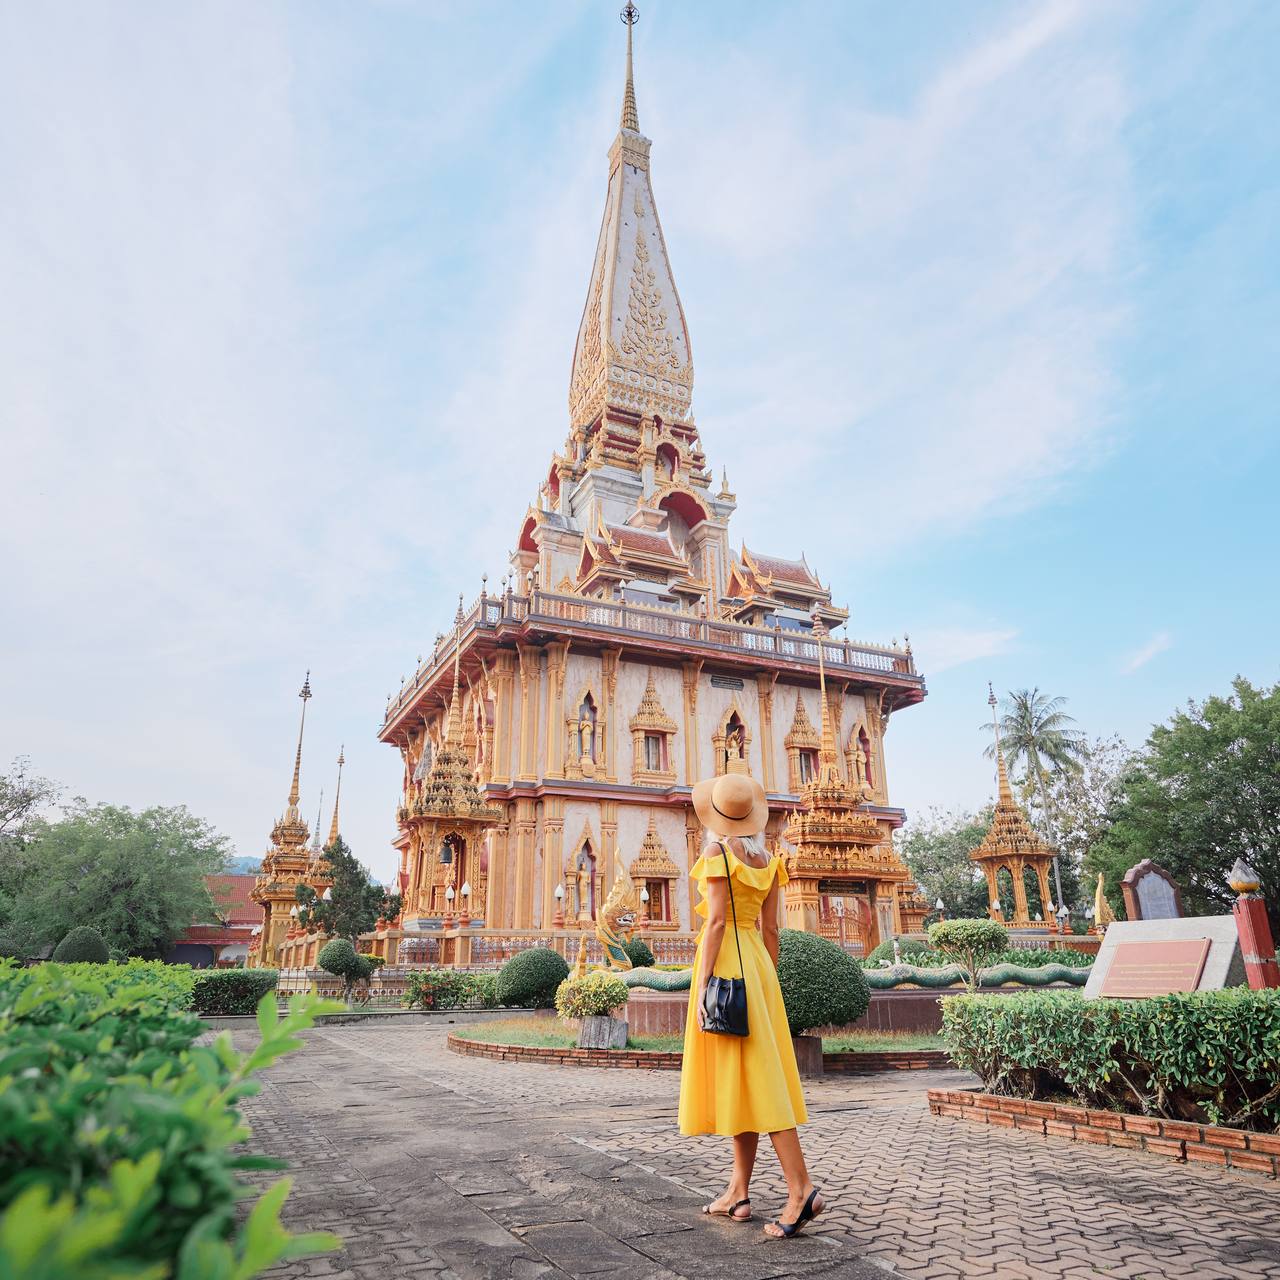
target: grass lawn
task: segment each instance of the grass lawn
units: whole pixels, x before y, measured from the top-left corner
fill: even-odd
[[[553,1048],[575,1047],[577,1039],[577,1028],[556,1018],[526,1015],[458,1026],[453,1033],[460,1038],[482,1042]],[[830,1052],[886,1051],[942,1048],[940,1036],[927,1034],[857,1032],[824,1039],[824,1050]],[[663,1051],[680,1051],[684,1042],[680,1035],[637,1035],[628,1038],[628,1048]]]

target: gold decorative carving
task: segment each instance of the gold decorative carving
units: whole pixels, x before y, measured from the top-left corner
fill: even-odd
[[[647,684],[636,712],[628,722],[633,741],[632,781],[637,784],[656,785],[671,785],[676,781],[672,760],[672,751],[677,725],[662,706],[657,693],[652,668],[649,668]],[[660,768],[652,768],[646,754],[646,735],[657,735],[660,739]]]

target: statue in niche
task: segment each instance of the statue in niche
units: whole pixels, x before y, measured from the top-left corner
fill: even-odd
[[[580,769],[584,776],[589,778],[594,776],[596,765],[596,710],[590,695],[586,696],[580,708],[577,732]]]
[[[577,859],[575,875],[575,899],[576,913],[579,919],[590,919],[592,902],[592,873],[594,860],[589,852],[584,849]]]

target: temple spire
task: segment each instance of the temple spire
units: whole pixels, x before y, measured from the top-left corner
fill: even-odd
[[[1012,805],[1013,799],[1000,739],[999,722],[997,712],[998,701],[994,692],[993,687],[989,681],[989,695],[988,702],[992,709],[997,761],[998,785],[998,794],[999,800]]]
[[[322,818],[323,803],[324,793],[322,787],[320,791],[320,796],[317,808],[317,818],[313,833],[312,850],[317,853],[321,852],[320,837],[320,829]]]
[[[826,786],[838,781],[838,757],[834,730],[828,701],[825,677],[825,660],[824,656],[826,629],[820,617],[815,614],[813,620],[813,631],[818,647],[821,713],[820,780]]]
[[[455,644],[452,697],[446,727],[445,742],[452,746],[460,745],[463,735],[462,710],[460,692],[460,660],[462,616],[462,598],[460,595],[458,608],[455,620]]]
[[[333,812],[328,841],[328,845],[332,846],[339,836],[339,809],[342,769],[345,763],[344,750],[340,745],[340,752],[337,761],[338,771]]]
[[[289,794],[287,816],[293,821],[299,821],[298,804],[299,799],[300,765],[303,736],[305,725],[306,704],[312,695],[309,683],[309,669],[304,679],[304,684],[298,695],[303,704],[291,788]]]
[[[639,133],[638,115],[633,80],[633,62],[632,29],[639,16],[638,10],[634,4],[628,2],[620,13],[620,18],[627,28],[626,76],[621,117],[621,129]]]

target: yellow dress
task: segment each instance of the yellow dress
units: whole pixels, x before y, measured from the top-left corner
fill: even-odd
[[[743,862],[728,851],[738,935],[735,943],[733,913],[726,905],[726,928],[712,975],[745,978],[749,1033],[746,1037],[702,1032],[697,1017],[697,979],[702,962],[705,928],[699,938],[685,1032],[679,1106],[679,1130],[685,1134],[769,1133],[790,1129],[808,1120],[783,1000],[775,968],[756,925],[762,905],[776,880],[780,887],[789,879],[780,858],[759,869]],[[689,873],[698,883],[703,899],[695,909],[706,920],[707,879],[725,877],[725,859],[718,850],[699,859]],[[740,975],[738,952],[740,942],[742,959]]]

